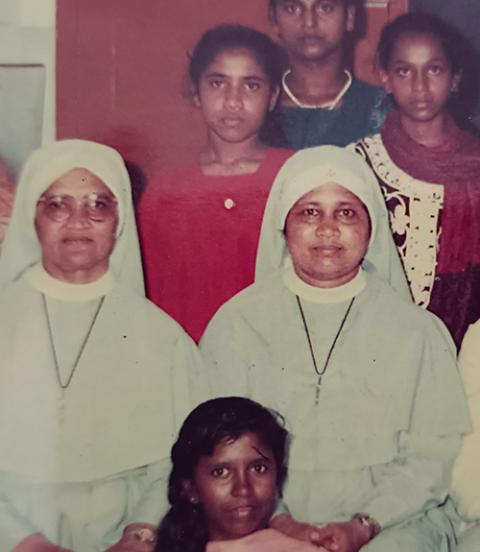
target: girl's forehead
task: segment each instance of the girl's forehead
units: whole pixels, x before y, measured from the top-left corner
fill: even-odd
[[[236,47],[219,51],[207,65],[203,73],[207,73],[213,70],[221,70],[222,73],[240,73],[244,75],[255,73],[260,73],[265,76],[265,71],[252,50],[246,47]]]
[[[215,447],[210,458],[215,458],[230,459],[233,461],[248,458],[255,458],[259,457],[268,458],[272,458],[272,453],[269,447],[259,435],[253,432],[247,432],[236,438],[226,438],[219,442]]]
[[[446,57],[446,53],[444,50],[440,40],[433,33],[409,32],[399,36],[395,43],[392,54],[392,57],[405,56],[417,53],[419,49],[430,52],[434,55],[439,56]]]

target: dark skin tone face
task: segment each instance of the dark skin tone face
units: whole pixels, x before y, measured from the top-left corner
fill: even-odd
[[[296,59],[304,61],[319,62],[331,56],[335,56],[342,53],[343,44],[346,32],[353,30],[355,10],[351,5],[347,6],[340,0],[279,0],[270,11],[270,16],[275,30],[282,44],[287,51],[293,63]]]
[[[302,196],[291,209],[287,217],[286,226],[286,241],[295,271],[300,278],[310,285],[322,288],[331,288],[340,286],[352,280],[358,272],[360,264],[367,251],[370,237],[370,219],[365,207],[358,197],[339,184],[331,182],[323,185]]]
[[[387,67],[381,71],[381,77],[386,91],[392,94],[399,111],[403,128],[414,140],[427,146],[441,144],[444,139],[443,133],[445,121],[447,114],[447,103],[451,93],[457,88],[460,80],[460,75],[454,73],[448,58],[439,41],[432,34],[405,34],[397,40]]]
[[[223,441],[218,444],[211,455],[202,457],[195,468],[193,481],[184,481],[185,491],[201,505],[207,519],[210,540],[228,540],[242,537],[266,527],[275,507],[277,486],[277,471],[273,453],[257,434],[248,431],[237,439]]]
[[[255,172],[265,155],[266,147],[260,142],[259,133],[268,112],[274,108],[279,92],[278,87],[273,88],[268,76],[251,51],[242,47],[221,51],[203,71],[194,99],[195,105],[201,109],[207,128],[208,138],[208,147],[199,161],[206,174],[237,174]]]
[[[355,7],[340,0],[279,0],[270,11],[270,19],[280,42],[288,54],[291,71],[286,80],[290,89],[298,100],[305,105],[321,105],[333,100],[348,81],[344,71],[344,50],[348,31],[353,31],[355,20]],[[286,106],[295,104],[284,92],[281,98],[282,104]]]

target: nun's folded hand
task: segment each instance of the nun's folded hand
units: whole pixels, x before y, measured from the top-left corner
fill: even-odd
[[[359,524],[355,519],[347,522],[334,523],[330,523],[325,526],[318,529],[319,535],[319,541],[324,548],[329,552],[358,552],[363,546],[369,542],[370,538],[366,533],[366,529]]]
[[[40,533],[35,533],[30,535],[21,541],[11,552],[74,552],[56,545],[50,541]]]
[[[258,531],[240,539],[224,541],[218,541],[207,543],[206,552],[328,552],[324,548],[316,546],[310,543],[292,538],[280,532],[273,529],[267,529]]]
[[[125,529],[122,538],[115,544],[104,552],[153,552],[154,544],[155,527],[149,524],[130,524]]]

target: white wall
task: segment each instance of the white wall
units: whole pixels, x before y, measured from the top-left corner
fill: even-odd
[[[0,69],[0,117],[2,121],[0,128],[0,155],[5,158],[10,167],[15,173],[33,147],[55,139],[55,15],[56,5],[55,0],[0,0]],[[28,68],[33,65],[38,67]]]
[[[53,28],[55,17],[55,0],[0,0],[0,22],[6,24],[17,26],[28,26],[46,28]]]

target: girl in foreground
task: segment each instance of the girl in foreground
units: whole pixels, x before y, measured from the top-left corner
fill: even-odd
[[[140,205],[139,219],[148,297],[180,323],[197,342],[211,317],[223,303],[253,281],[256,250],[264,208],[275,175],[290,154],[287,150],[267,148],[261,140],[277,100],[282,73],[282,57],[277,46],[265,35],[247,27],[224,25],[206,32],[192,52],[189,69],[195,105],[201,110],[207,129],[207,144],[197,163],[162,176],[149,185]]]
[[[279,416],[251,400],[237,397],[215,399],[205,402],[192,411],[183,424],[176,442],[172,449],[172,469],[169,481],[169,499],[171,508],[159,526],[155,552],[201,552],[215,550],[215,542],[244,537],[261,530],[265,537],[274,541],[278,552],[318,552],[319,548],[287,537],[267,528],[281,493],[287,470],[287,443],[288,435]]]
[[[400,254],[415,302],[439,316],[449,329],[458,347],[468,326],[480,317],[480,220],[480,140],[458,128],[449,113],[450,103],[459,92],[465,59],[462,38],[440,19],[427,14],[411,13],[399,17],[383,30],[378,49],[378,60],[382,79],[387,92],[392,95],[396,108],[389,114],[380,133],[357,144],[357,150],[365,157],[375,173],[384,194],[389,212],[392,232]]]

